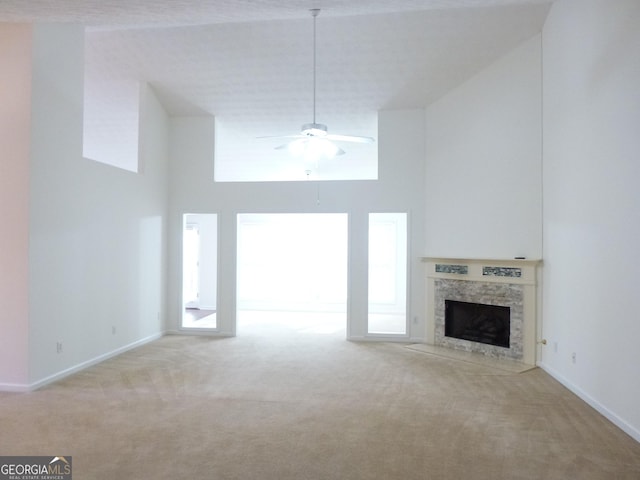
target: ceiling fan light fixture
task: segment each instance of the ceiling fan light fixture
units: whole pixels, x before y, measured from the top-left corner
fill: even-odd
[[[306,162],[315,162],[322,158],[329,159],[345,153],[343,150],[334,143],[324,138],[316,136],[310,136],[312,137],[299,139],[289,143],[288,148],[291,155],[302,158]]]
[[[326,158],[333,158],[336,156],[344,153],[336,144],[326,139],[316,137],[311,139],[309,143],[311,148],[320,152],[321,155]]]
[[[288,144],[288,150],[291,155],[295,157],[299,157],[303,156],[305,149],[305,144],[307,140],[303,139],[298,139],[293,141]]]
[[[313,123],[303,124],[301,131],[301,134],[311,137],[322,137],[327,135],[327,126],[323,124]]]

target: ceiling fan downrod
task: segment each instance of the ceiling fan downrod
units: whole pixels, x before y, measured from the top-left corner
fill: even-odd
[[[320,12],[320,9],[311,9],[310,11],[313,18],[313,114],[312,116],[313,120],[313,124],[316,124],[316,19]]]

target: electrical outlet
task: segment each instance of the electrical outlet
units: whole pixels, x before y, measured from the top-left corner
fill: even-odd
[[[59,354],[63,352],[63,346],[62,342],[56,342],[56,352]]]
[[[576,354],[574,351],[572,354],[572,363],[574,363],[575,365],[576,361]]]
[[[413,324],[416,325],[417,325],[419,320],[418,316],[414,316],[413,320]]]

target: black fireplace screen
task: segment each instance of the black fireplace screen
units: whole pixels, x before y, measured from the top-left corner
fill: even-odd
[[[445,300],[445,336],[492,345],[509,348],[510,344],[510,307],[489,305],[449,300]]]

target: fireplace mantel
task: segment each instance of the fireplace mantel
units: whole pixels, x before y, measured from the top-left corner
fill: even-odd
[[[536,320],[537,286],[537,269],[543,262],[539,259],[474,259],[434,257],[425,257],[421,260],[427,264],[427,295],[426,299],[427,315],[427,343],[482,353],[491,356],[514,359],[526,364],[535,365],[537,336]],[[517,305],[519,319],[515,336],[518,340],[511,349],[489,348],[469,342],[450,342],[449,337],[443,338],[441,321],[442,315],[443,292],[438,290],[443,288],[455,291],[457,297],[478,297],[484,290],[491,291],[508,289],[517,291],[516,298],[495,300],[495,304],[503,304],[508,307],[512,303]],[[470,298],[456,298],[463,301],[475,301]]]

